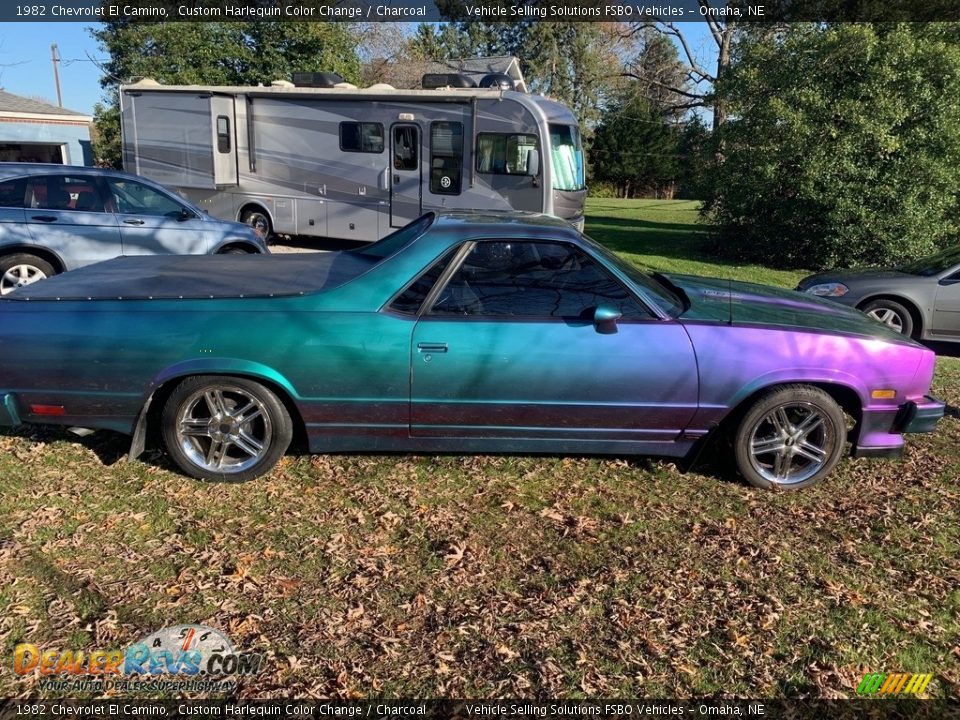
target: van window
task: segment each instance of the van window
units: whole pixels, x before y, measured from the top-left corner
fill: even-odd
[[[384,132],[383,125],[379,123],[361,122],[341,122],[339,127],[340,137],[340,149],[345,152],[380,153],[384,150]]]
[[[394,169],[408,171],[417,170],[419,166],[418,128],[410,125],[404,125],[393,128],[394,138],[393,161]]]
[[[461,185],[463,161],[463,124],[458,122],[432,122],[431,127],[431,162],[430,191],[435,194],[458,195],[461,191]]]
[[[531,150],[538,150],[538,141],[536,135],[524,134],[508,134],[480,133],[477,140],[477,154],[476,167],[478,172],[484,173],[508,175],[528,175],[528,164]]]

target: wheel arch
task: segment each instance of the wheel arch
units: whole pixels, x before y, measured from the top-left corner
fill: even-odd
[[[28,253],[36,256],[51,264],[58,273],[67,272],[67,267],[61,257],[55,252],[45,247],[21,243],[5,245],[0,249],[0,258],[19,253]]]
[[[297,395],[289,381],[280,374],[265,366],[243,361],[232,361],[226,364],[213,361],[176,366],[161,373],[151,382],[149,390],[145,396],[134,426],[129,456],[130,460],[137,459],[146,449],[151,439],[158,437],[162,411],[167,400],[179,384],[191,377],[206,375],[241,378],[258,382],[272,391],[286,408],[293,423],[293,442],[299,444],[306,442],[306,425],[299,407],[294,399]]]
[[[720,421],[718,429],[730,430],[736,427],[752,405],[764,394],[772,390],[790,386],[808,386],[817,388],[827,393],[855,423],[853,434],[858,432],[861,422],[864,404],[864,397],[854,385],[832,380],[816,379],[781,379],[761,384],[743,392],[732,405],[731,409]],[[855,441],[855,436],[851,436],[851,440]]]
[[[920,308],[920,304],[913,298],[903,295],[887,292],[879,292],[867,296],[857,303],[856,308],[862,311],[865,306],[874,301],[881,300],[889,300],[902,305],[910,312],[913,323],[913,331],[912,335],[916,337],[922,334],[926,326],[923,313]]]

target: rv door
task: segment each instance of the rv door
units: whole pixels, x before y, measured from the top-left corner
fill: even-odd
[[[238,183],[234,97],[213,95],[210,99],[210,113],[213,121],[211,125],[213,153],[214,181],[218,187],[233,185]]]
[[[391,147],[389,175],[390,197],[390,223],[392,227],[402,227],[422,215],[421,181],[421,148],[420,129],[417,124],[394,124],[391,128]]]

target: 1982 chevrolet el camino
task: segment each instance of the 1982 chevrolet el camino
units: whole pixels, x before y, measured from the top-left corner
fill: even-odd
[[[598,453],[684,456],[717,427],[730,429],[739,472],[756,487],[793,489],[816,483],[834,468],[849,441],[856,455],[897,455],[906,432],[932,432],[945,407],[928,395],[935,360],[934,353],[853,310],[786,290],[690,277],[646,275],[559,220],[533,214],[428,214],[382,241],[358,250],[310,255],[119,258],[24,287],[0,300],[0,424],[57,423],[131,433],[134,458],[158,435],[178,468],[198,479],[244,481],[268,471],[285,452],[295,432],[305,435],[310,450]]]

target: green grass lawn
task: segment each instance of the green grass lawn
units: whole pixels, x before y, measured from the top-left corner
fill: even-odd
[[[588,235],[647,269],[682,274],[704,275],[794,288],[799,280],[811,272],[775,270],[758,265],[739,265],[719,259],[709,253],[710,236],[707,227],[699,222],[698,211],[700,205],[699,201],[590,199],[587,203],[587,219],[585,231]]]
[[[865,672],[933,672],[928,696],[956,696],[960,690],[960,486],[960,360],[940,359],[934,391],[951,405],[936,435],[911,438],[904,461],[845,460],[828,482],[798,493],[764,493],[745,486],[718,459],[684,474],[674,464],[650,460],[542,457],[333,455],[286,457],[271,475],[243,486],[199,483],[179,476],[160,453],[126,463],[126,439],[106,432],[80,440],[57,428],[36,427],[0,434],[0,648],[4,654],[0,691],[6,696],[29,695],[36,680],[11,673],[13,646],[21,641],[59,649],[121,648],[164,626],[197,621],[224,630],[240,650],[262,652],[268,658],[259,675],[241,685],[240,696],[666,697],[717,694],[748,697],[851,696]],[[792,284],[799,275],[715,262],[706,254],[693,203],[596,200],[589,204],[588,233],[642,264],[660,269]]]

